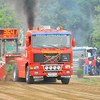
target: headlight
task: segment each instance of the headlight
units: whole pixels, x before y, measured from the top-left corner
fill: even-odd
[[[58,64],[57,69],[60,70],[60,65],[59,66]]]
[[[39,66],[34,66],[34,69],[39,69]]]
[[[46,65],[45,70],[48,70],[48,66],[47,67]]]
[[[52,70],[52,66],[50,66],[49,69]]]
[[[34,74],[39,74],[39,72],[34,72]]]
[[[70,71],[66,71],[66,73],[70,73]]]
[[[65,65],[65,68],[70,68],[70,65]]]
[[[56,66],[54,65],[53,69],[56,70]]]

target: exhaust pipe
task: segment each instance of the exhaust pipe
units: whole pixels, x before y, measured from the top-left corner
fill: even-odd
[[[33,23],[31,22],[30,21],[29,30],[33,30]]]

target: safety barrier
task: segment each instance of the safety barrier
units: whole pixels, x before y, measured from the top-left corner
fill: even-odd
[[[6,78],[5,77],[5,62],[0,62],[0,79]]]

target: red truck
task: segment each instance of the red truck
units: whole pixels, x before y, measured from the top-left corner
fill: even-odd
[[[74,36],[71,34],[72,33],[65,30],[62,30],[62,27],[58,27],[57,30],[51,29],[45,29],[37,27],[37,30],[31,30],[27,31],[26,36],[26,40],[25,55],[24,55],[20,57],[15,59],[16,61],[15,65],[14,63],[13,76],[13,81],[18,81],[23,78],[25,79],[28,84],[32,84],[33,83],[35,79],[43,78],[45,82],[46,81],[51,81],[56,82],[56,79],[61,80],[62,83],[64,84],[68,84],[72,75],[73,75],[73,56],[72,47],[76,46],[75,45],[75,41]]]

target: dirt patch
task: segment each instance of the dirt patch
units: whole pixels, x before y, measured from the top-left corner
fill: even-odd
[[[6,81],[13,81],[13,74],[10,72],[6,75],[5,80]]]
[[[5,79],[5,81],[0,81],[0,100],[6,100],[4,99],[11,100],[48,100],[46,99],[51,100],[100,100],[100,85],[93,84],[87,83],[83,83],[76,80],[73,80],[73,78],[71,78],[70,82],[67,86],[67,84],[62,84],[60,80],[56,80],[58,81],[53,83],[49,82],[45,82],[41,79],[35,80],[34,84],[28,84],[25,82],[13,82],[13,76],[11,72],[9,71],[8,75]]]
[[[18,100],[16,99],[15,99],[9,96],[4,94],[0,94],[0,100],[5,100],[3,99],[10,100]]]
[[[68,85],[64,84],[62,84],[60,80],[56,80],[58,81],[54,83],[47,82],[43,82],[43,80],[37,80],[33,83],[35,84],[28,84],[25,82],[14,82],[10,80],[11,81],[1,82],[0,83],[0,94],[4,94],[2,95],[7,98],[7,97],[11,99],[9,100],[48,100],[46,99],[51,100],[100,100],[100,90],[99,92],[100,88],[100,85],[90,84],[88,84],[76,81],[72,79],[71,79],[70,83]],[[9,76],[8,78],[12,79],[13,78]],[[2,98],[0,98],[0,100],[4,99]]]
[[[13,75],[12,71],[11,73],[12,69],[10,69],[7,71],[7,75],[6,73],[5,78],[0,81],[6,81],[4,82],[9,81],[13,81]]]

